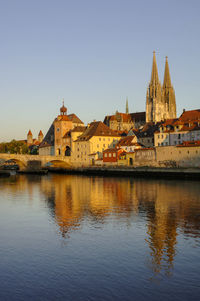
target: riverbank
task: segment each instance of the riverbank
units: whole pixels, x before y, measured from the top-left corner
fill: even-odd
[[[48,168],[49,173],[50,172],[62,173],[67,174],[79,174],[89,176],[87,175],[100,176],[105,176],[128,177],[134,177],[157,178],[180,179],[200,179],[200,168],[171,168],[149,167],[120,167],[82,167],[80,168],[72,168],[68,169],[60,168]]]
[[[4,170],[0,170],[0,177],[9,177],[10,175],[10,171]]]

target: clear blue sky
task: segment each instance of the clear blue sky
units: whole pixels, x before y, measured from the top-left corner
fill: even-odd
[[[156,53],[159,75],[162,83],[163,79],[165,56],[168,55],[172,82],[175,89],[178,112],[180,114],[183,108],[188,109],[200,108],[200,1],[176,0],[172,1],[152,0],[45,0],[0,0],[0,141],[7,141],[13,139],[24,139],[30,128],[36,137],[40,129],[45,133],[53,120],[57,115],[63,98],[70,114],[74,112],[86,123],[94,119],[103,120],[104,116],[113,113],[117,110],[124,111],[126,98],[128,95],[130,112],[145,110],[146,89],[150,78],[153,49]]]

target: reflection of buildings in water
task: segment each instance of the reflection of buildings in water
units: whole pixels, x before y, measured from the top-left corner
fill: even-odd
[[[198,199],[199,192],[198,183],[190,182],[185,185],[181,182],[171,181],[158,181],[136,180],[124,178],[120,179],[116,178],[90,177],[52,175],[51,178],[43,178],[42,183],[42,190],[48,195],[54,198],[54,208],[55,218],[63,235],[80,227],[85,216],[93,223],[102,223],[106,222],[106,218],[111,215],[114,218],[124,222],[124,219],[130,221],[133,214],[144,214],[147,225],[147,240],[150,250],[151,261],[153,269],[156,273],[164,269],[167,273],[172,269],[174,257],[176,253],[177,233],[177,228],[187,229],[188,232],[195,230],[199,238],[200,233],[199,224],[199,218],[193,208],[200,210],[200,205]]]
[[[0,188],[1,194],[6,196],[11,193],[17,196],[17,195],[21,196],[26,194],[26,196],[32,203],[34,194],[35,193],[39,190],[38,187],[40,184],[41,180],[41,176],[27,175],[13,175],[9,177],[1,179],[0,182]]]
[[[49,205],[52,204],[52,197],[54,197],[54,207],[55,217],[62,233],[67,232],[75,227],[79,227],[83,217],[86,216],[93,222],[99,223],[103,223],[108,215],[113,214],[113,217],[119,218],[123,215],[128,217],[133,211],[134,207],[136,212],[138,206],[136,198],[133,197],[134,193],[134,185],[130,180],[124,179],[121,181],[109,178],[103,178],[72,176],[52,175],[51,178],[43,178],[42,183],[42,191],[49,197],[46,197],[50,200]]]
[[[170,273],[170,271],[173,267],[173,261],[176,253],[177,233],[177,227],[185,229],[185,224],[188,220],[188,215],[193,218],[189,232],[193,233],[193,228],[198,229],[198,237],[200,237],[200,226],[196,226],[200,223],[200,217],[198,220],[198,224],[194,217],[197,216],[194,209],[197,205],[199,213],[200,207],[198,197],[199,189],[197,183],[193,182],[159,181],[138,181],[136,186],[137,190],[136,195],[138,196],[140,205],[145,211],[147,215],[147,232],[148,236],[147,240],[150,250],[151,260],[153,271],[157,273],[164,269],[166,273]]]

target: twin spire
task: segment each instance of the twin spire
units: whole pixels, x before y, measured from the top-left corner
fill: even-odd
[[[155,52],[154,50],[153,55],[153,59],[152,68],[151,79],[150,83],[155,85],[155,84],[159,83],[158,71],[157,66]],[[165,67],[164,76],[163,87],[171,87],[171,81],[169,69],[168,58],[166,55]]]

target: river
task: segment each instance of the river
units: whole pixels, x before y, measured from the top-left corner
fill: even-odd
[[[179,300],[200,300],[200,183],[196,181],[174,181],[142,179],[76,176],[51,174],[46,176],[32,176],[20,175],[0,179],[0,300],[4,301],[23,300],[33,300],[102,301]]]

